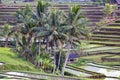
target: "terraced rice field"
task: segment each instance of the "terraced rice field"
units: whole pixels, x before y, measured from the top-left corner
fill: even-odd
[[[20,7],[25,8],[25,3],[21,4],[20,6],[20,4],[16,5],[18,4],[14,4],[6,5],[8,4],[2,5],[1,4],[0,11],[0,18],[1,16],[0,21],[0,25],[3,25],[7,23],[11,25],[16,25],[17,24],[16,19],[14,15],[15,13]],[[100,21],[103,17],[103,15],[102,11],[103,7],[94,5],[81,5],[83,4],[79,5],[80,6],[82,10],[80,10],[84,12],[83,13],[89,20],[91,24],[89,25],[95,25],[95,23]],[[62,10],[66,12],[67,12],[70,7],[74,5],[75,4],[52,4],[52,7],[49,8],[52,8]],[[35,8],[37,3],[32,3],[34,4],[30,4],[33,9]]]
[[[117,22],[111,23],[107,26],[102,28],[99,30],[94,32],[91,37],[90,40],[83,40],[83,42],[87,43],[89,45],[98,45],[98,44],[101,46],[97,46],[89,48],[85,48],[84,51],[89,53],[90,54],[99,53],[97,54],[101,53],[99,54],[103,53],[107,53],[105,54],[110,53],[114,54],[118,53],[119,55],[120,51],[120,22],[119,21],[115,21]]]

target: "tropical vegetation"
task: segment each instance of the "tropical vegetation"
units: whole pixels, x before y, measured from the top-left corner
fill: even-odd
[[[18,54],[19,56],[37,66],[37,68],[41,69],[41,68],[48,71],[52,71],[54,73],[59,73],[59,72],[64,75],[64,70],[67,64],[68,59],[71,52],[71,50],[78,49],[80,45],[80,39],[82,36],[87,37],[89,36],[89,32],[86,28],[87,19],[83,16],[82,12],[79,6],[76,5],[69,9],[68,13],[66,13],[63,11],[58,10],[54,9],[48,9],[50,8],[50,4],[46,3],[44,3],[40,0],[39,0],[35,11],[31,10],[28,4],[25,9],[20,9],[15,13],[17,13],[16,16],[19,24],[16,26],[10,29],[10,31],[8,34],[8,38],[15,38],[14,41],[16,45],[15,50]],[[51,57],[53,57],[53,61],[52,59]]]

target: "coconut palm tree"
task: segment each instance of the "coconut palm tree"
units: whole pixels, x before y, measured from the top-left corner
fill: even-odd
[[[75,5],[77,6],[74,6],[69,10],[68,15],[66,21],[68,27],[69,25],[68,31],[66,31],[68,35],[69,38],[67,42],[67,48],[68,50],[67,51],[65,60],[62,73],[64,76],[64,70],[66,66],[70,52],[72,52],[70,50],[72,47],[72,45],[75,45],[75,42],[80,42],[80,37],[84,36],[87,37],[88,37],[88,31],[85,26],[86,26],[87,22],[88,23],[87,19],[83,16],[83,12],[81,11],[79,6]]]
[[[34,36],[43,38],[48,41],[48,43],[52,42],[52,44],[56,49],[54,52],[56,56],[56,52],[55,51],[60,51],[59,54],[59,59],[57,60],[55,56],[54,61],[54,63],[58,65],[55,65],[55,67],[53,73],[58,69],[59,69],[60,63],[61,53],[64,41],[66,38],[66,33],[65,35],[66,26],[65,28],[66,24],[64,24],[64,20],[65,20],[63,15],[65,14],[61,12],[63,11],[55,10],[51,10],[51,11],[47,17],[46,20],[47,21],[46,24],[45,23],[43,27],[36,27],[32,30],[36,30],[36,35]],[[48,45],[47,47],[49,47]]]
[[[51,50],[53,51],[54,55],[54,68],[53,73],[55,73],[55,71],[59,70],[62,65],[59,64],[62,63],[61,57],[63,56],[62,53],[64,51],[63,48],[63,44],[66,44],[68,49],[67,52],[62,73],[64,74],[64,69],[67,63],[68,58],[70,51],[71,47],[77,43],[75,42],[79,42],[79,38],[83,35],[84,36],[86,36],[87,32],[85,29],[85,25],[87,22],[85,18],[82,14],[80,10],[79,6],[74,6],[74,7],[70,9],[68,13],[65,13],[61,11],[52,9],[53,10],[49,10],[48,8],[48,4],[46,3],[44,3],[40,0],[38,3],[37,8],[35,12],[31,10],[29,6],[27,5],[25,9],[18,9],[16,17],[17,17],[19,22],[22,22],[22,25],[14,27],[13,28],[9,34],[14,34],[16,38],[17,42],[19,46],[19,53],[23,53],[22,54],[21,56],[25,56],[25,58],[29,61],[34,61],[36,55],[40,57],[37,58],[40,58],[41,51],[41,41],[45,40],[46,42],[46,51],[52,47]],[[36,41],[40,42],[39,43],[37,46]],[[51,43],[52,45],[49,44]],[[57,54],[58,52],[58,56]]]
[[[31,61],[33,60],[33,54],[31,53],[36,52],[34,51],[36,50],[32,51],[32,47],[34,47],[31,45],[34,45],[34,41],[35,42],[33,38],[33,33],[31,31],[32,27],[35,27],[36,25],[35,21],[34,20],[33,18],[32,20],[31,14],[32,12],[29,6],[30,5],[26,5],[26,8],[24,9],[19,9],[17,12],[16,16],[18,20],[18,22],[22,22],[22,24],[20,24],[12,28],[8,35],[9,37],[12,33],[14,35],[19,46],[19,53],[22,53],[20,54],[23,58],[24,56],[26,60]]]

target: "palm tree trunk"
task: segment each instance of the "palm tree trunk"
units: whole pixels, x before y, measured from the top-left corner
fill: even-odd
[[[54,65],[53,74],[55,74],[56,68],[56,55],[55,48],[53,48],[54,58]],[[54,42],[54,46],[56,47],[55,40]]]
[[[5,41],[4,47],[6,47],[8,44],[8,36]]]
[[[58,62],[57,69],[58,71],[60,68],[61,57],[62,51],[62,43],[58,38],[57,43],[59,51],[59,58],[57,64]]]
[[[40,46],[41,48],[41,43],[39,39],[39,58],[41,53]]]
[[[39,58],[40,60],[41,49],[40,51],[41,43],[39,39],[39,48],[38,53],[39,51],[38,58],[39,56],[38,61],[38,67],[40,65]]]
[[[56,68],[56,56],[55,58],[56,53],[54,53],[54,65],[53,74],[55,74]]]
[[[69,41],[68,44],[68,50],[66,55],[65,60],[62,71],[62,75],[64,75],[65,67],[66,67],[69,56],[71,47],[71,43]]]
[[[60,66],[61,56],[61,50],[59,53],[59,57],[58,64],[56,70],[59,70]]]
[[[48,50],[49,44],[48,39],[46,39],[46,52],[48,52]]]

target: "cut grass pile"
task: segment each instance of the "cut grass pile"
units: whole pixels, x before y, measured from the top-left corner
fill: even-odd
[[[35,70],[34,65],[24,60],[23,59],[18,57],[17,53],[11,52],[13,51],[9,48],[4,48],[0,47],[0,62],[6,63],[4,65],[0,65],[0,71],[5,70],[15,70],[28,71],[36,71],[36,68]]]

